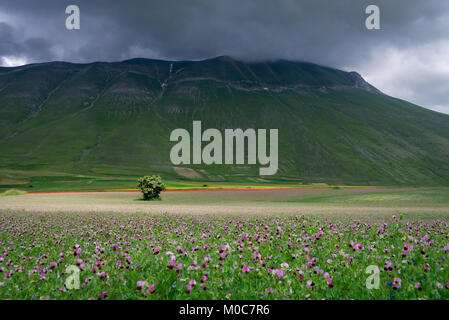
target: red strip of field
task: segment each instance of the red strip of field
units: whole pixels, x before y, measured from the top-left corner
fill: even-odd
[[[307,191],[320,190],[335,190],[332,188],[230,188],[220,189],[180,189],[166,190],[161,192],[203,192],[226,191],[261,191],[294,190],[303,190]],[[43,194],[63,194],[96,193],[106,193],[129,192],[141,192],[138,190],[126,190],[122,191],[118,190],[112,191],[69,191],[63,192],[40,192],[26,193],[30,195]],[[350,187],[346,189],[354,190],[361,190],[378,189],[373,187],[366,187],[352,188]],[[347,188],[340,188],[345,189]]]

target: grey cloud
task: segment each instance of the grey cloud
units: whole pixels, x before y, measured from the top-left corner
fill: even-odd
[[[449,2],[437,0],[288,0],[136,0],[132,1],[110,0],[75,0],[68,2],[57,0],[28,1],[20,0],[3,0],[0,4],[0,24],[3,16],[9,17],[1,28],[0,56],[5,55],[25,56],[28,62],[55,60],[66,60],[75,62],[114,61],[141,56],[150,58],[171,59],[199,59],[222,55],[227,55],[246,60],[286,59],[308,61],[359,72],[383,91],[431,107],[449,106],[447,99],[449,91],[442,83],[449,83],[449,71],[426,69],[424,63],[416,77],[422,80],[415,82],[408,80],[413,73],[412,62],[425,58],[425,51],[431,51],[434,43],[449,39]],[[65,29],[65,7],[69,4],[78,4],[81,10],[81,31],[69,31]],[[381,30],[369,31],[364,27],[365,9],[370,4],[377,4],[381,9]],[[401,69],[385,62],[396,63],[384,55],[393,49],[402,52],[403,58],[408,60],[408,67]],[[430,68],[438,68],[438,63],[426,64]],[[433,55],[434,59],[445,59],[444,55]]]
[[[31,61],[36,60],[42,60],[51,59],[53,54],[49,51],[50,43],[46,39],[38,38],[20,38],[18,33],[16,29],[6,23],[0,22],[0,57],[4,56],[33,57],[28,59]]]

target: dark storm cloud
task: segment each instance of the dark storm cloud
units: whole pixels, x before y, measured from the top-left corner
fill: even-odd
[[[17,39],[16,30],[8,24],[0,22],[0,56],[14,56],[18,54],[22,56],[25,56],[31,52],[35,59],[45,59],[52,56],[47,51],[48,43],[45,39],[29,38],[23,39],[19,41]]]
[[[348,70],[357,70],[370,81],[384,91],[429,107],[444,109],[449,106],[447,100],[449,89],[444,83],[449,83],[449,60],[445,52],[449,52],[449,2],[438,0],[248,0],[180,0],[173,1],[115,0],[44,0],[38,1],[2,0],[0,4],[0,56],[10,59],[19,58],[29,63],[52,60],[65,60],[77,62],[104,61],[114,61],[137,57],[169,59],[199,59],[221,55],[228,55],[241,59],[253,61],[279,58],[314,62]],[[65,7],[70,4],[79,5],[81,12],[81,30],[71,31],[65,29]],[[365,8],[370,4],[377,4],[381,10],[381,30],[370,31],[365,28]],[[426,61],[430,56],[434,60]]]

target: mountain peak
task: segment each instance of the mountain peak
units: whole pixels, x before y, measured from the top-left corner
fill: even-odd
[[[353,79],[354,83],[354,87],[375,93],[380,93],[382,92],[367,82],[358,72],[352,71],[347,74]]]
[[[368,83],[356,72],[348,72],[312,63],[287,60],[282,59],[252,62],[240,60],[227,55],[210,58],[196,61],[191,60],[175,61],[141,58],[135,58],[117,62],[94,62],[85,64],[62,62],[57,61],[52,62],[32,64],[14,68],[0,68],[0,74],[6,73],[10,70],[34,70],[38,68],[44,68],[48,70],[61,68],[77,70],[94,66],[102,68],[110,68],[118,70],[144,73],[151,77],[156,77],[160,81],[179,80],[184,78],[213,79],[233,84],[250,83],[252,87],[271,88],[277,90],[292,89],[300,87],[305,88],[327,88],[339,90],[346,88],[354,88],[376,93],[381,92]]]

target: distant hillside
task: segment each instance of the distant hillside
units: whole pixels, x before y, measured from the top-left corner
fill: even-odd
[[[175,167],[170,163],[169,152],[173,144],[169,140],[170,132],[177,127],[191,130],[192,120],[201,120],[204,128],[279,128],[279,172],[271,180],[292,180],[345,184],[380,184],[449,185],[449,117],[385,95],[363,80],[359,74],[345,72],[308,63],[281,61],[261,63],[245,63],[225,56],[202,61],[164,61],[144,59],[135,59],[114,63],[75,64],[62,62],[55,62],[0,69],[0,169],[44,171],[54,170],[72,173],[135,175],[146,173],[159,173],[166,177],[213,181],[261,181],[258,175],[258,166],[203,166]]]

